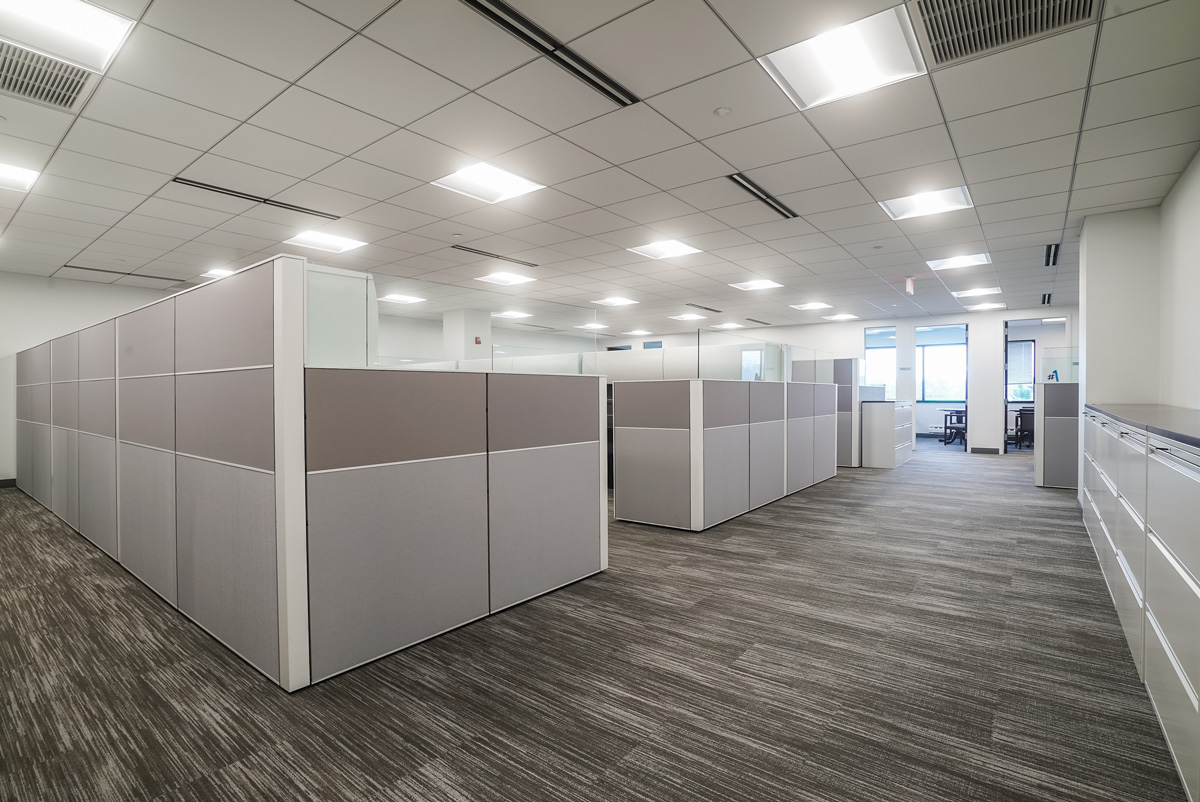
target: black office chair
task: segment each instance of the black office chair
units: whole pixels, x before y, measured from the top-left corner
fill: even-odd
[[[1031,409],[1027,410],[1023,409],[1018,414],[1017,418],[1016,437],[1017,447],[1022,448],[1025,444],[1032,448],[1034,444],[1035,412]]]
[[[967,423],[965,411],[959,412],[946,412],[944,419],[944,426],[945,434],[942,442],[947,445],[960,439],[966,450],[966,443]]]

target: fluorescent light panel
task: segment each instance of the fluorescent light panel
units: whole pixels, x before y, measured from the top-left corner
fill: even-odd
[[[40,53],[96,73],[103,73],[133,27],[134,21],[82,0],[0,0],[0,40]]]
[[[1006,304],[1001,302],[989,302],[972,305],[968,305],[963,308],[969,311],[981,311],[1001,309],[1007,309]]]
[[[544,185],[538,184],[484,162],[480,162],[431,183],[435,185],[487,203],[493,204],[542,189]]]
[[[642,330],[632,330],[634,331],[622,332],[622,334],[630,336],[644,336],[652,334],[650,331]]]
[[[0,188],[13,190],[26,193],[32,186],[40,174],[39,172],[6,164],[0,164]]]
[[[589,323],[581,325],[575,326],[575,328],[580,329],[584,329],[595,330],[608,328],[608,326],[604,324],[594,323]]]
[[[476,280],[502,285],[509,286],[521,284],[535,281],[535,279],[513,273],[503,272],[498,272],[482,277],[477,277]]]
[[[978,288],[962,291],[951,292],[955,298],[965,298],[992,295],[1001,294],[1001,288],[997,287],[990,287],[988,288]]]
[[[734,288],[745,291],[766,289],[782,287],[782,284],[770,280],[761,279],[738,283],[728,284]]]
[[[677,316],[669,316],[670,319],[684,321],[690,321],[706,319],[706,316],[693,313],[687,313]]]
[[[231,275],[236,271],[226,269],[214,268],[201,275],[204,277],[215,278],[219,278]]]
[[[1042,324],[1062,322],[1066,323],[1067,317],[1056,317],[1054,318],[1046,318],[1041,320]]]
[[[305,231],[288,240],[284,240],[286,244],[292,244],[332,253],[343,253],[363,246],[368,243],[315,231]]]
[[[790,305],[791,308],[803,311],[818,310],[832,308],[830,304],[819,302],[804,303],[806,304]]]
[[[986,253],[958,256],[943,259],[927,261],[927,265],[934,271],[974,266],[991,263],[990,255]]]
[[[699,253],[701,251],[676,240],[664,240],[637,247],[626,249],[628,250],[653,259],[659,259]]]
[[[622,297],[610,297],[604,299],[592,301],[592,303],[609,306],[621,306],[632,305],[640,302]]]
[[[901,220],[973,207],[968,191],[965,186],[946,189],[923,192],[914,195],[878,202],[892,220]]]
[[[379,298],[379,300],[399,304],[411,304],[423,302],[427,299],[399,294],[390,294]]]
[[[745,327],[741,324],[730,322],[731,323],[726,323],[714,325],[713,328],[718,329],[739,329]]]
[[[519,319],[531,317],[533,314],[514,311],[504,311],[506,312],[492,313],[490,317],[509,319]]]
[[[799,109],[803,110],[923,74],[926,70],[907,11],[903,4],[780,50],[760,58],[759,62]]]
[[[831,321],[847,321],[860,319],[858,316],[847,313],[838,314],[827,316],[823,316],[823,319]]]

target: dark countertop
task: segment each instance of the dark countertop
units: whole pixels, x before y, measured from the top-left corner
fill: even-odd
[[[1196,448],[1200,448],[1200,409],[1192,409],[1162,405],[1138,404],[1097,404],[1087,403],[1084,407],[1114,418],[1126,425],[1144,430],[1151,434],[1171,439]]]

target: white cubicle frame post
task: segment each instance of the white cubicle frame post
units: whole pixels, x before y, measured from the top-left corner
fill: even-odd
[[[598,433],[599,447],[599,475],[601,479],[599,488],[600,510],[600,530],[599,534],[600,554],[600,571],[606,570],[609,566],[608,543],[608,528],[609,517],[607,476],[608,472],[608,384],[605,377],[597,377],[598,389],[599,429]]]
[[[691,502],[691,530],[700,531],[704,529],[704,497],[705,493],[704,452],[704,404],[703,379],[689,380],[690,404],[690,440]]]
[[[311,684],[308,605],[307,526],[305,433],[305,259],[281,255],[274,258],[274,397],[277,573],[278,592],[280,685],[290,692]]]

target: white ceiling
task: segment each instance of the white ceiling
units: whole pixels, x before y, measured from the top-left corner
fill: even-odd
[[[833,311],[880,319],[960,311],[951,291],[998,285],[1010,309],[1037,307],[1048,291],[1057,305],[1078,303],[1079,228],[1086,214],[1158,205],[1200,147],[1200,2],[1108,3],[1101,21],[799,113],[754,58],[888,7],[896,0],[515,0],[510,3],[645,101],[621,109],[464,5],[450,0],[96,0],[140,21],[110,69],[75,116],[0,93],[0,161],[43,171],[30,193],[0,192],[0,270],[163,289],[212,269],[247,265],[281,251],[305,251],[280,242],[310,228],[370,243],[343,256],[305,253],[317,262],[374,272],[381,291],[430,297],[429,312],[501,295],[587,307],[614,331],[638,327],[658,332],[688,327],[667,318],[698,304],[720,310],[708,323],[757,319],[773,324],[813,323]],[[483,158],[548,188],[492,206],[427,184]],[[972,209],[892,223],[875,201],[966,183],[977,206]],[[337,222],[172,183],[175,175],[338,215]],[[724,178],[740,170],[801,215],[786,220]],[[624,249],[666,238],[680,239],[704,252],[655,262]],[[924,260],[987,251],[994,264],[934,274]],[[473,280],[496,269],[524,273],[539,280],[507,290]],[[530,269],[449,248],[456,243],[537,264]],[[728,283],[772,278],[784,288],[741,293]],[[605,309],[589,302],[613,294],[639,300],[636,306]],[[1062,241],[1059,266],[1043,268],[1043,246]],[[830,302],[834,309],[799,313],[788,304]],[[916,296],[903,293],[906,276],[916,277]]]

